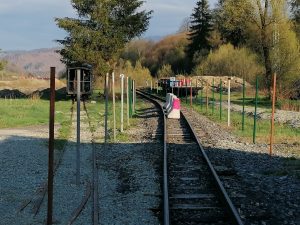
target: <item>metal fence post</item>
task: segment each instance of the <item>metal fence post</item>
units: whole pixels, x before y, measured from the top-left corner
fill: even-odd
[[[222,80],[220,80],[220,120],[222,120]]]
[[[245,127],[245,79],[243,79],[243,104],[242,119],[242,131],[244,131]]]
[[[78,68],[76,72],[77,78],[77,137],[76,154],[76,184],[79,185],[80,185],[80,100],[81,84],[80,86],[81,78],[81,70],[79,69]]]
[[[214,114],[214,102],[215,104],[214,95],[214,79],[213,77],[212,90],[212,114]]]
[[[135,90],[134,92],[135,86],[135,80],[132,80],[132,112],[134,116],[135,112]],[[152,93],[152,90],[151,91]]]
[[[185,80],[185,82],[186,86],[185,84],[186,89],[185,87],[186,91],[186,97],[185,95],[186,99],[186,105],[188,102],[187,98],[189,97],[187,97],[188,95],[187,80],[186,78]]]
[[[48,157],[48,193],[47,212],[47,225],[52,225],[53,215],[53,186],[54,166],[54,133],[55,113],[55,67],[51,67],[50,70],[50,110],[49,131],[49,143],[48,148],[49,146]]]
[[[228,127],[230,127],[230,122],[231,124],[230,117],[231,110],[230,107],[231,107],[230,102],[231,98],[230,100],[231,96],[231,77],[228,77]]]
[[[130,115],[129,111],[130,113],[129,108],[130,108],[129,101],[129,77],[127,77],[126,80],[127,84],[126,82],[127,86],[126,84],[127,92],[126,90],[127,105],[127,109],[126,107],[127,111],[127,125],[130,126],[129,119]]]
[[[207,85],[206,90],[206,115],[208,112],[208,103],[209,105],[208,99],[209,101],[208,97],[208,93],[209,85],[207,80],[207,84],[206,87]]]
[[[191,77],[190,84],[190,105],[192,108],[193,103],[192,94],[192,79]]]
[[[130,119],[132,116],[132,81],[130,77],[129,79],[129,113]]]
[[[109,74],[107,73],[105,77],[105,143],[107,143],[108,139],[108,86],[109,78]]]
[[[120,75],[121,79],[121,125],[120,132],[123,132],[124,130],[123,131],[124,127],[124,121],[123,117],[124,111],[124,74],[122,74]]]
[[[256,77],[256,86],[255,101],[255,105],[254,120],[253,135],[253,142],[255,145],[256,141],[256,135],[257,119],[257,113],[258,97],[258,77]]]
[[[115,82],[114,71],[112,74],[112,86],[113,102],[113,133],[114,143],[116,140],[116,113],[115,98]]]
[[[270,155],[272,155],[273,151],[274,134],[274,118],[275,110],[276,94],[276,75],[278,74],[274,73],[273,82],[273,87],[272,104],[272,111],[271,124],[270,141]]]
[[[203,109],[203,92],[204,86],[203,88],[203,83],[200,85],[202,86],[200,92],[200,101],[201,113]]]

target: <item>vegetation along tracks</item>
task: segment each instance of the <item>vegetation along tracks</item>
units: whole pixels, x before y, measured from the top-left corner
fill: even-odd
[[[192,126],[182,113],[179,120],[174,119],[170,120],[164,117],[164,145],[163,198],[164,210],[163,208],[164,221],[163,225],[190,224],[243,224],[238,213],[221,182],[217,174],[205,152]],[[142,95],[156,104],[162,110],[162,100],[152,95],[139,91],[138,93]]]

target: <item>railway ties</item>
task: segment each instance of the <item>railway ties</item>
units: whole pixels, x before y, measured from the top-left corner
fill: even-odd
[[[170,224],[179,224],[227,224],[228,218],[221,204],[216,195],[209,172],[203,159],[201,158],[197,144],[193,139],[184,120],[167,120],[167,126],[168,136],[167,143],[167,147],[169,154],[168,162],[169,166],[169,197],[170,219]],[[177,138],[168,134],[175,131],[181,138]]]
[[[163,213],[164,225],[205,225],[235,225],[244,225],[236,209],[228,195],[220,179],[200,142],[199,138],[196,134],[194,129],[182,112],[179,120],[164,118],[164,133],[160,135],[157,133],[152,136],[164,136],[164,169],[163,174],[164,178],[163,185]],[[162,106],[164,100],[158,97],[139,91],[138,93],[154,103],[163,111]]]

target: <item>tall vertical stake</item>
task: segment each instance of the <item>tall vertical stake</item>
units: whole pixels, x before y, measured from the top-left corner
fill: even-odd
[[[192,108],[193,103],[192,94],[192,79],[191,77],[190,84],[190,105]]]
[[[124,128],[124,117],[123,119],[124,111],[124,74],[122,74],[120,75],[121,79],[121,126],[120,131],[123,132]]]
[[[212,114],[214,114],[214,106],[215,102],[214,95],[214,79],[213,77],[212,90]]]
[[[245,79],[243,79],[243,104],[242,119],[242,131],[244,131],[245,127]]]
[[[273,151],[274,134],[274,118],[275,110],[276,94],[276,75],[278,74],[274,73],[273,82],[273,86],[272,103],[272,111],[271,124],[270,145],[270,155],[272,155]]]
[[[126,78],[127,86],[126,84],[127,92],[126,90],[127,94],[126,92],[127,102],[127,125],[130,126],[129,119],[130,115],[129,111],[130,113],[129,108],[130,108],[129,101],[129,77]]]
[[[253,135],[253,142],[255,145],[256,141],[256,135],[257,119],[257,113],[258,97],[258,77],[256,77],[256,86],[255,101],[255,105],[254,120]]]
[[[222,80],[220,80],[220,120],[222,120]]]
[[[202,85],[200,92],[200,103],[201,111],[202,113],[203,105],[203,91],[204,87],[203,86],[203,82],[201,82],[201,87]]]
[[[186,97],[185,95],[186,101],[186,105],[188,103],[188,99],[187,101],[188,96],[188,92],[187,83],[187,79],[185,79],[185,85],[186,83],[185,87],[186,91]]]
[[[132,80],[132,111],[134,115],[135,112],[135,80]],[[152,90],[151,91],[152,93]]]
[[[230,118],[231,108],[230,110],[231,106],[230,104],[231,98],[230,100],[231,96],[231,77],[228,77],[228,127],[230,127],[230,123],[231,123]]]
[[[114,71],[112,74],[112,86],[113,102],[113,133],[114,143],[116,140],[116,113],[115,98],[115,82]]]
[[[81,79],[81,70],[79,69],[78,68],[76,72],[77,80],[77,137],[76,154],[76,185],[80,186],[80,107],[81,95],[80,97],[81,89],[81,83],[80,85]]]
[[[129,79],[129,115],[131,119],[132,117],[132,81],[130,77]]]
[[[108,87],[109,75],[107,72],[105,79],[105,143],[107,143],[108,139]]]
[[[208,99],[209,101],[208,97],[208,93],[209,85],[207,80],[206,91],[206,115],[208,112],[208,103],[209,105]]]
[[[47,212],[47,225],[52,225],[53,215],[53,186],[54,166],[54,137],[55,107],[55,67],[51,67],[50,70],[50,111],[49,132],[49,150],[48,154],[49,159],[48,164],[48,193]]]
[[[196,78],[196,87],[195,85],[196,89],[196,97],[195,95],[196,101],[196,105],[198,101],[198,80]]]

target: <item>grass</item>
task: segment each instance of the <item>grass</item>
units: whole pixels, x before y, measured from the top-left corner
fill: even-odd
[[[0,128],[12,128],[28,126],[45,125],[49,124],[49,101],[37,99],[11,99],[7,100],[3,99],[0,99],[0,115],[1,115],[0,122]],[[71,133],[71,127],[72,123],[70,115],[70,109],[71,103],[64,101],[56,102],[55,115],[55,123],[60,124],[60,128],[58,132],[58,136],[55,141],[55,148],[58,150],[62,150],[69,137]]]
[[[0,123],[0,128],[8,128],[28,126],[37,125],[43,125],[48,124],[49,120],[49,101],[36,99],[35,100],[29,99],[0,99],[0,116],[1,114]],[[56,102],[56,115],[55,121],[60,124],[66,120],[66,113],[69,112],[71,103],[70,105],[66,102]]]
[[[201,105],[195,105],[194,103],[193,107],[200,113],[205,115],[212,120],[218,123],[223,127],[228,129],[236,135],[242,138],[248,142],[253,142],[253,136],[254,118],[249,116],[245,116],[245,131],[242,130],[242,114],[235,112],[231,112],[231,125],[229,129],[227,126],[227,121],[228,113],[227,109],[222,111],[222,118],[220,121],[220,110],[218,106],[215,109],[213,114],[211,106],[210,104],[208,110],[206,114],[206,105],[201,109]],[[300,129],[293,128],[287,125],[276,123],[275,126],[275,143],[299,143],[300,137]],[[269,143],[270,127],[270,120],[257,120],[256,141],[258,143]],[[185,102],[182,103],[185,105]]]
[[[116,100],[115,110],[116,112],[116,138],[118,142],[129,142],[134,140],[134,137],[127,132],[125,132],[134,127],[138,124],[139,120],[135,115],[130,119],[130,126],[127,125],[127,110],[126,99],[124,96],[124,117],[123,115],[124,122],[123,126],[124,132],[122,133],[120,132],[121,122],[121,103],[119,99]],[[96,104],[90,104],[90,103],[86,105],[88,110],[92,128],[93,132],[99,124],[104,128],[105,112],[105,101],[103,98],[99,98],[99,91],[97,89],[92,97],[92,100],[96,100]],[[113,143],[113,104],[111,99],[108,104],[108,123],[109,141]],[[144,102],[137,99],[136,106],[136,110],[141,109],[147,107],[148,104]],[[97,140],[101,137],[96,137]],[[100,91],[102,93],[104,91]]]

